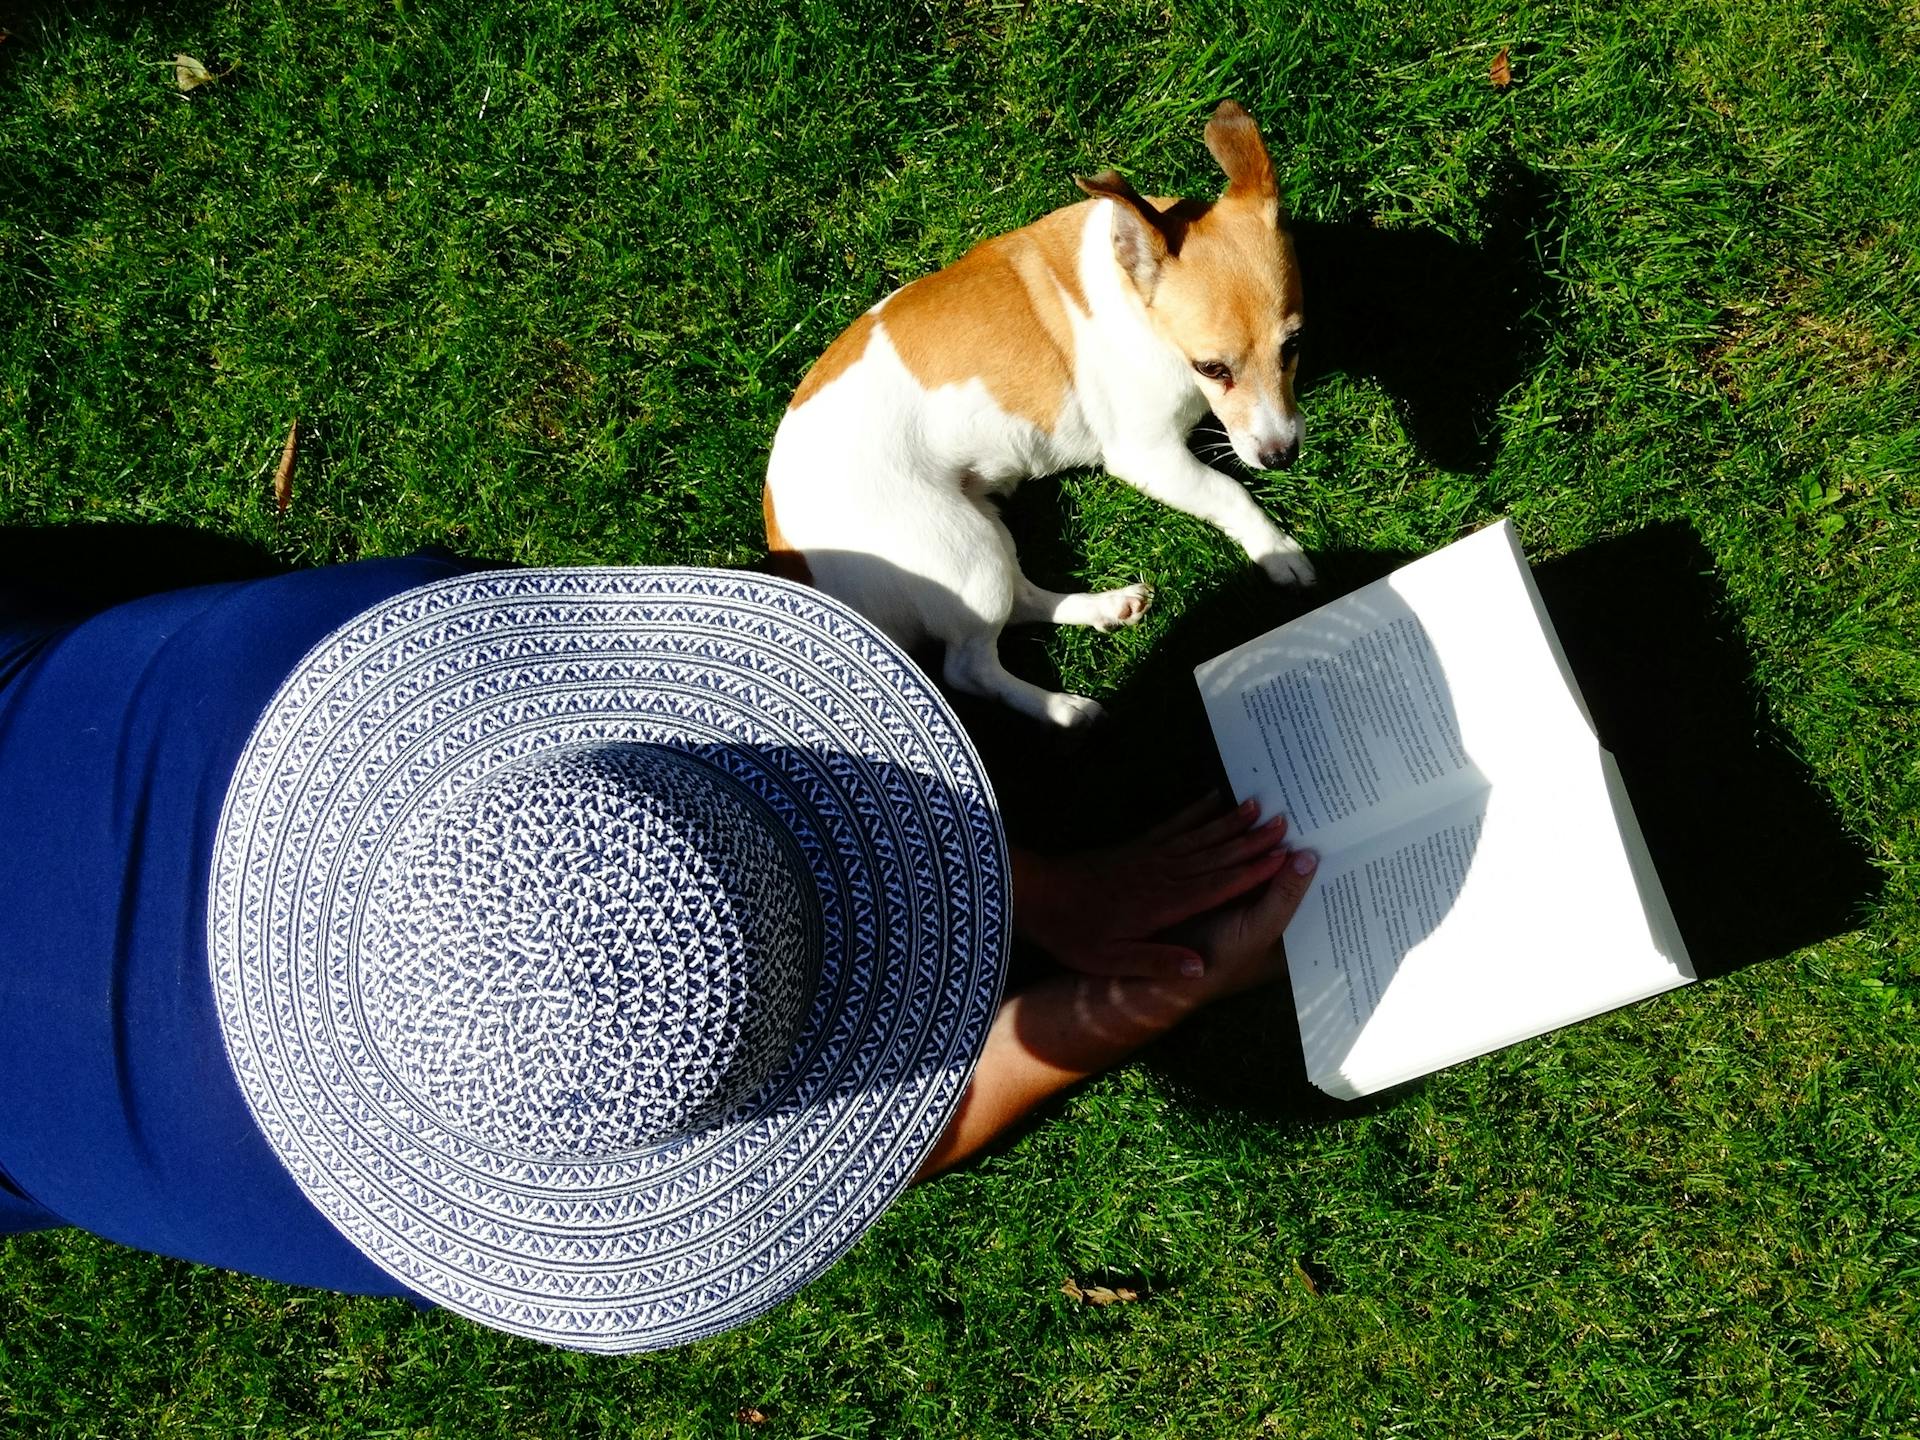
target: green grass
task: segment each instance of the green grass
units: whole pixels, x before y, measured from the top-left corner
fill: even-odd
[[[314,1295],[53,1234],[0,1247],[0,1430],[18,1435],[1549,1436],[1920,1434],[1920,1194],[1915,933],[1920,930],[1920,255],[1920,12],[1904,0],[1478,4],[972,3],[620,4],[607,0],[97,3],[3,18],[0,48],[0,527],[104,520],[194,525],[303,564],[440,545],[526,562],[756,562],[760,474],[781,406],[814,354],[880,294],[1075,196],[1068,177],[1113,164],[1162,193],[1215,185],[1198,130],[1215,100],[1233,94],[1263,120],[1296,218],[1509,258],[1487,299],[1410,374],[1348,366],[1308,386],[1303,460],[1255,489],[1319,554],[1352,561],[1427,549],[1503,513],[1542,560],[1665,522],[1690,526],[1711,554],[1766,713],[1881,875],[1877,901],[1848,934],[1480,1061],[1354,1110],[1222,1103],[1188,1083],[1196,1050],[1258,1076],[1278,1008],[1218,1020],[1082,1092],[1003,1155],[906,1198],[825,1281],[748,1329],[666,1356],[617,1361],[555,1353],[397,1304]],[[1249,591],[1228,542],[1097,475],[1037,484],[1014,510],[1024,549],[1048,578],[1153,579],[1161,600],[1136,632],[1011,640],[1017,662],[1148,717],[1182,625]],[[1451,444],[1418,393],[1489,353],[1505,362],[1468,444]],[[1062,1279],[1127,1278],[1143,1298],[1101,1310],[1062,1296]],[[269,492],[282,438],[297,417],[306,436],[285,516]],[[188,96],[171,85],[176,50],[228,73]],[[1784,831],[1761,887],[1794,887],[1798,837]],[[1516,83],[1494,91],[1487,66],[1506,46]]]

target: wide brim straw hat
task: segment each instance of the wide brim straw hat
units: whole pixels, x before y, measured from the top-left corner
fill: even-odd
[[[437,582],[376,605],[304,657],[262,716],[231,781],[217,834],[209,901],[210,972],[231,1068],[267,1141],[312,1203],[363,1253],[415,1294],[487,1325],[575,1349],[627,1352],[685,1343],[741,1323],[784,1301],[834,1263],[907,1186],[958,1107],[996,1012],[1009,934],[1008,870],[997,810],[979,759],[938,693],[898,649],[850,610],[808,588],[758,575],[708,570],[576,569],[489,572]]]

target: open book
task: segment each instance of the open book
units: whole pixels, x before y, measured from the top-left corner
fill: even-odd
[[[1308,1075],[1316,1086],[1342,1099],[1360,1096],[1685,983],[1695,977],[1612,756],[1601,746],[1510,524],[1502,521],[1198,667],[1196,675],[1235,798],[1258,797],[1263,813],[1289,816],[1290,841],[1320,854],[1319,874],[1285,938]]]

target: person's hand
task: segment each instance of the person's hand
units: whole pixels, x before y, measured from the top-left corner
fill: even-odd
[[[1287,863],[1284,816],[1260,825],[1254,801],[1230,810],[1216,795],[1197,803],[1135,840],[1114,847],[1059,857],[1016,855],[1015,927],[1066,967],[1091,975],[1195,979],[1204,974],[1210,960],[1203,945],[1161,933],[1247,894],[1275,878]],[[1207,931],[1205,945],[1233,947],[1232,937]]]
[[[973,1156],[1008,1133],[1043,1101],[1111,1066],[1166,1033],[1206,1004],[1275,979],[1282,967],[1281,935],[1305,898],[1316,864],[1310,851],[1284,856],[1277,871],[1250,892],[1190,921],[1168,946],[1204,958],[1204,974],[1197,977],[1125,977],[1057,971],[1004,999],[961,1105],[915,1177],[921,1180]],[[1252,834],[1249,816],[1235,833]]]
[[[1261,889],[1235,903],[1198,918],[1176,932],[1178,938],[1187,942],[1205,958],[1204,975],[1194,983],[1202,1004],[1260,986],[1277,978],[1284,970],[1282,935],[1304,901],[1318,863],[1313,851],[1293,851],[1275,876]]]

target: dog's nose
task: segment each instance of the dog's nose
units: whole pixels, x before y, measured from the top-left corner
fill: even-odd
[[[1262,468],[1271,470],[1288,468],[1294,461],[1298,452],[1298,440],[1282,445],[1276,445],[1263,448],[1260,452],[1259,457]]]

